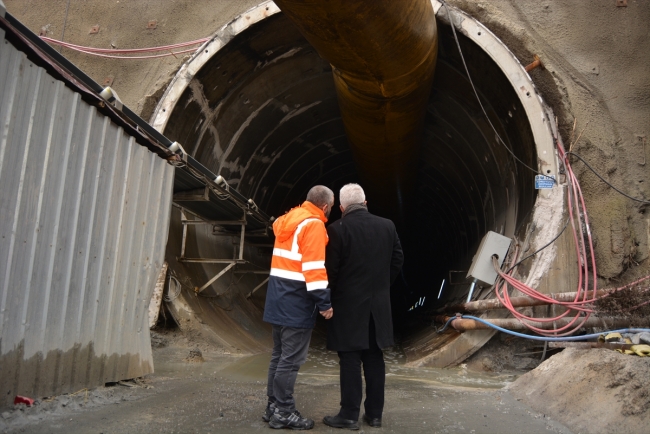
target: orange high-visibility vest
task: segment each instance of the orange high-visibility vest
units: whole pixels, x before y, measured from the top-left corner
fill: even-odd
[[[313,327],[315,307],[321,310],[327,310],[331,306],[327,275],[325,267],[325,250],[328,240],[326,229],[324,224],[327,220],[322,210],[310,202],[306,201],[299,207],[294,208],[274,222],[273,229],[276,237],[271,266],[264,317],[265,321],[275,324],[296,327]]]

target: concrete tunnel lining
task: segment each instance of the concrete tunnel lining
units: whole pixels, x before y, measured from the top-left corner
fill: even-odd
[[[278,215],[300,202],[311,185],[322,182],[336,190],[346,183],[358,181],[341,122],[331,76],[331,67],[312,49],[272,1],[263,3],[231,21],[182,66],[168,87],[152,117],[153,125],[167,136],[180,142],[188,152],[272,215]],[[417,227],[417,238],[427,242],[405,242],[415,259],[404,270],[409,284],[394,308],[401,310],[424,294],[437,293],[441,279],[452,269],[466,269],[483,234],[489,230],[519,237],[535,216],[552,216],[535,235],[538,240],[550,239],[560,227],[563,189],[534,191],[533,173],[515,164],[506,150],[497,142],[478,105],[461,64],[444,6],[434,0],[432,5],[440,23],[441,41],[438,67],[428,109],[417,194],[420,200],[410,226]],[[521,64],[501,41],[474,19],[454,8],[452,12],[468,67],[492,122],[511,149],[526,163],[551,176],[558,176],[551,121],[553,117]],[[201,318],[222,344],[253,352],[268,345],[266,327],[261,321],[263,290],[249,301],[243,296],[264,279],[254,275],[242,275],[218,282],[209,290],[216,298],[183,297],[186,312],[202,312]],[[194,284],[207,281],[215,272],[215,267],[173,264],[178,252],[178,211],[173,212],[167,255],[171,268]],[[215,239],[210,228],[195,228],[188,245],[202,257],[232,256],[230,243]],[[271,250],[249,245],[244,256],[259,268],[268,267]],[[550,260],[535,260],[527,281],[534,281],[547,270]],[[462,298],[467,288],[461,285],[445,295],[446,299]],[[230,310],[224,310],[218,299],[229,292]]]

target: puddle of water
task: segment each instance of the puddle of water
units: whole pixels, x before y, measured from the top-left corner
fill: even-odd
[[[243,359],[247,359],[250,357],[241,357],[229,355],[204,355],[205,362],[189,362],[183,359],[188,353],[172,347],[158,350],[154,354],[154,363],[155,375],[159,377],[184,378],[213,375],[238,362]]]
[[[404,366],[406,358],[402,350],[398,346],[384,351],[387,371],[387,381],[415,381],[423,383],[429,383],[438,387],[454,387],[500,389],[516,379],[515,375],[496,374],[468,371],[463,365],[459,367],[442,369],[436,368],[412,368]],[[339,373],[338,356],[335,352],[327,350],[324,344],[314,344],[310,348],[306,363],[301,368],[298,375],[302,378],[309,377],[314,380],[338,382]],[[266,381],[270,353],[264,353],[256,355],[237,359],[219,367],[219,375],[227,376],[233,380],[248,381]],[[206,361],[207,366],[202,369],[205,371],[214,370],[214,363]]]
[[[386,365],[387,381],[393,378],[401,380],[417,381],[443,386],[500,389],[516,379],[515,375],[508,375],[469,371],[462,365],[455,368],[412,368],[404,366],[406,362],[406,357],[403,351],[398,345],[383,351]],[[338,377],[339,373],[338,356],[336,352],[328,351],[323,343],[311,346],[307,361],[300,371],[301,375],[333,375]]]
[[[266,382],[270,353],[264,353],[251,356],[241,356],[218,354],[204,354],[204,363],[190,363],[179,356],[179,348],[169,347],[159,349],[154,353],[155,372],[158,377],[189,378],[223,376],[236,381]],[[453,387],[499,389],[516,379],[516,375],[508,375],[469,371],[462,365],[460,367],[443,369],[433,368],[411,368],[405,366],[406,356],[401,347],[397,345],[384,351],[387,373],[387,381],[396,381],[419,382],[438,387]],[[337,352],[326,350],[326,336],[316,330],[313,335],[306,363],[300,368],[299,375],[304,381],[324,383],[338,383],[339,363]]]

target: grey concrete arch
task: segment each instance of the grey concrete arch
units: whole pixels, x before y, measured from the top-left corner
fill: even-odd
[[[402,308],[439,285],[448,270],[467,267],[483,234],[489,230],[522,238],[528,224],[538,218],[546,221],[535,235],[539,240],[551,240],[560,226],[564,195],[562,187],[537,192],[533,187],[536,172],[558,177],[551,110],[545,105],[525,69],[503,43],[480,23],[457,9],[450,8],[470,74],[492,123],[512,152],[534,172],[514,160],[504,145],[498,142],[475,97],[460,60],[445,8],[436,0],[431,1],[441,25],[439,64],[429,102],[419,173],[418,201],[408,224],[416,231],[404,231],[405,245],[412,259],[405,270],[409,288],[396,299],[397,316],[403,317]],[[357,179],[340,123],[330,69],[271,1],[263,3],[231,21],[182,66],[162,97],[152,118],[153,125],[168,137],[181,142],[196,158],[272,215],[278,215],[303,200],[305,191],[315,183],[327,184],[335,190]],[[265,327],[259,320],[264,295],[262,290],[250,301],[238,298],[237,305],[250,321],[244,334],[261,337]],[[191,233],[193,247],[207,256],[222,248],[207,231]],[[546,271],[555,252],[550,248],[536,259],[527,280],[533,285]],[[177,269],[182,274],[204,276],[208,271],[198,266]],[[239,313],[214,311],[207,316],[228,316],[228,324],[236,324]],[[467,286],[458,286],[446,296],[448,300],[464,297]],[[218,329],[214,332],[230,343],[237,342],[235,334]],[[248,283],[238,290],[243,294],[262,280],[248,277]],[[262,267],[271,257],[258,254],[254,259]],[[186,300],[190,310],[198,310],[199,301]],[[173,223],[169,245],[174,245],[174,227]]]

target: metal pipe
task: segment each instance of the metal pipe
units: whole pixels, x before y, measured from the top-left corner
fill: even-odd
[[[195,287],[195,293],[197,294],[199,293],[208,287],[222,276],[233,267],[237,264],[234,262],[227,266],[205,284],[201,287]]]
[[[631,322],[630,318],[621,318],[597,317],[591,316],[582,327],[594,327],[621,328],[630,326]],[[451,321],[451,326],[458,331],[489,329],[490,327],[482,323],[472,319],[466,319],[458,318]],[[500,327],[512,330],[528,330],[528,328],[517,319],[513,318],[501,319],[496,319],[486,318],[485,320]],[[554,322],[537,322],[533,321],[527,322],[533,326],[550,330],[564,326],[570,322],[573,318],[562,318]],[[434,320],[437,322],[444,323],[452,317],[445,316],[436,316]],[[650,324],[650,320],[646,320],[646,323]]]
[[[454,305],[443,309],[447,311],[460,312],[474,312],[495,309],[505,308],[501,302],[496,298],[492,299],[480,300]],[[520,307],[543,306],[548,305],[551,303],[526,296],[510,297],[513,307]],[[547,296],[561,302],[571,302],[575,300],[577,292],[567,292],[565,293],[555,293],[547,294]],[[611,290],[597,290],[597,297],[601,297],[609,293]],[[594,292],[589,292],[591,298]]]
[[[477,279],[474,279],[471,284],[468,295],[466,304],[467,303],[470,303],[472,298],[474,289],[477,282]]]
[[[533,62],[532,62],[525,67],[526,72],[529,72],[538,67],[542,67],[542,69],[544,68],[540,58],[537,54],[536,55],[535,53]]]
[[[371,204],[376,212],[400,221],[404,220],[404,209],[413,191],[417,169],[417,156],[422,138],[424,118],[437,57],[438,40],[435,16],[430,0],[329,0],[276,0],[276,4],[324,59],[331,63],[342,118],[358,171]]]
[[[593,348],[620,349],[630,349],[633,344],[598,342],[549,342],[548,345],[551,348],[568,348],[589,349]]]

